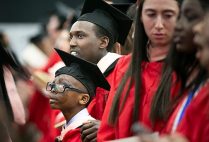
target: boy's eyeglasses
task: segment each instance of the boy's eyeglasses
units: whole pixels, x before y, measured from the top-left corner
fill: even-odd
[[[70,89],[68,90],[73,91],[80,93],[84,93],[87,94],[87,92],[81,90],[73,87],[69,85],[61,84],[57,84],[50,82],[48,82],[46,86],[46,90],[49,91],[57,93],[61,93],[65,92],[66,89]]]

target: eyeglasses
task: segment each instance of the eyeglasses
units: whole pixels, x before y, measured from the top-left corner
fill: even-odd
[[[65,92],[66,89],[70,89],[68,90],[73,91],[80,93],[85,93],[86,95],[87,92],[81,90],[73,87],[69,85],[61,84],[57,84],[49,82],[48,82],[46,86],[46,90],[49,91],[56,93],[61,93]]]

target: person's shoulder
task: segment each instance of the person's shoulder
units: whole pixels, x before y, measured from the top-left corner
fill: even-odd
[[[125,66],[129,65],[129,64],[131,61],[132,54],[127,54],[129,55],[125,55],[121,57],[120,57],[117,63],[117,66],[122,66],[127,65]]]

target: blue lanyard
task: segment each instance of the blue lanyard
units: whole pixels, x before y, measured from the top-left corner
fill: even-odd
[[[184,105],[181,113],[177,124],[179,124],[181,121],[183,117],[186,110],[186,109],[192,100],[194,96],[196,91],[198,90],[199,86],[199,85],[195,87],[189,94],[186,102],[185,105]]]

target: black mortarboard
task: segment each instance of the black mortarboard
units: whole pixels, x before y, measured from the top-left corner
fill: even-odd
[[[82,10],[81,15],[78,19],[78,21],[87,21],[95,24],[100,26],[109,32],[113,39],[115,43],[116,41],[122,44],[124,44],[125,41],[130,29],[132,24],[132,20],[127,16],[119,10],[115,8],[107,3],[101,0],[85,0],[84,5]]]
[[[62,74],[66,74],[72,76],[76,79],[80,81],[86,88],[88,91],[90,96],[94,96],[96,87],[100,87],[105,89],[108,90],[110,89],[110,86],[106,79],[97,66],[97,65],[94,64],[79,58],[72,55],[68,53],[58,49],[55,49],[56,51],[59,55],[66,66],[56,71],[55,76],[61,75]]]
[[[125,14],[127,13],[127,11],[129,8],[133,3],[115,3],[111,4],[111,5],[119,10]]]

